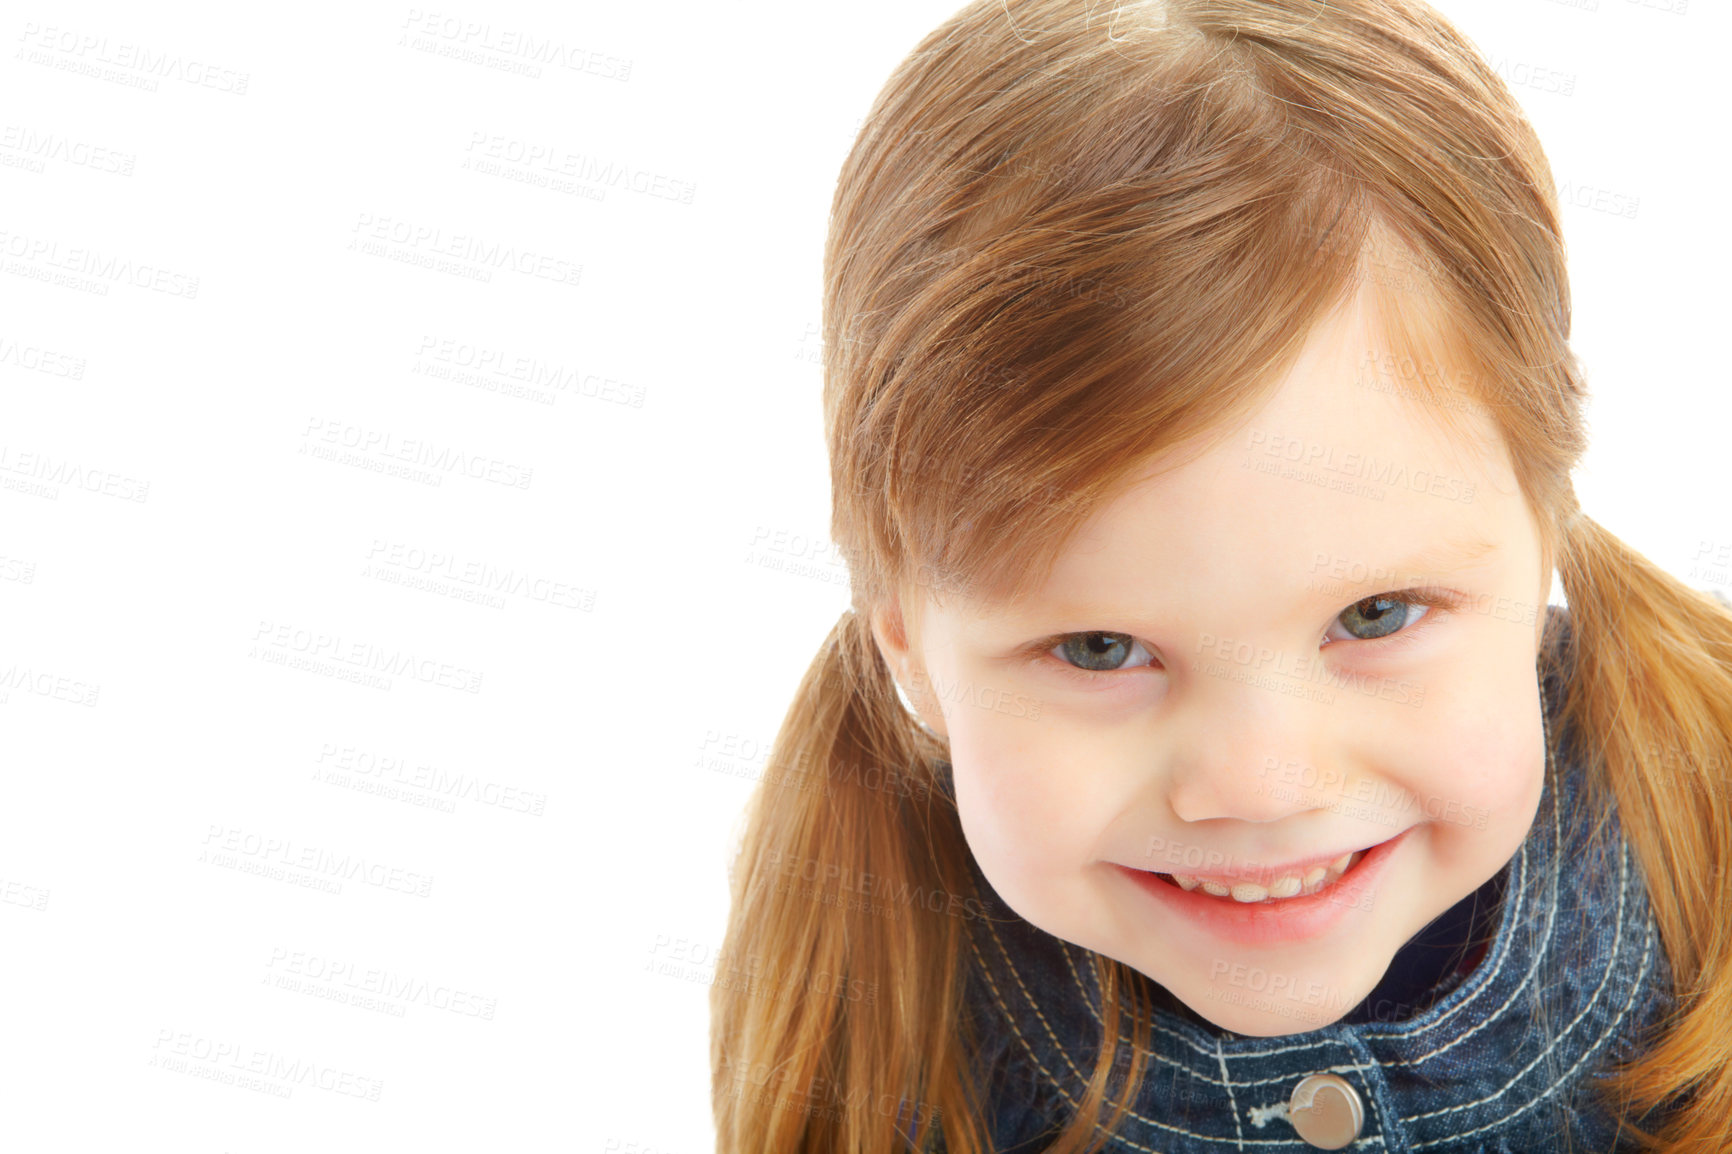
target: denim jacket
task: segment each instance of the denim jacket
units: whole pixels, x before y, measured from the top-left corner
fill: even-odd
[[[1673,1005],[1669,966],[1637,863],[1613,812],[1597,840],[1583,799],[1582,769],[1558,715],[1564,676],[1560,646],[1569,629],[1567,609],[1548,606],[1546,641],[1538,667],[1545,713],[1547,770],[1537,816],[1523,845],[1497,876],[1401,949],[1379,989],[1353,1012],[1329,1026],[1281,1037],[1242,1036],[1220,1029],[1169,997],[1157,1005],[1145,1072],[1127,1116],[1105,1148],[1115,1154],[1223,1154],[1228,1151],[1299,1154],[1316,1148],[1302,1139],[1289,1112],[1290,1093],[1309,1074],[1334,1074],[1356,1090],[1363,1115],[1357,1138],[1343,1149],[1393,1154],[1633,1149],[1618,1122],[1586,1097],[1592,1080],[1610,1064],[1642,1052]],[[972,953],[968,1005],[981,1046],[976,1061],[996,1151],[1043,1150],[1083,1097],[1099,1040],[1100,996],[1086,950],[1039,930],[1006,907],[974,867],[987,915],[967,923]],[[1430,977],[1418,950],[1440,924],[1461,944],[1463,931],[1478,927],[1481,959]],[[1390,982],[1402,998],[1403,1013],[1374,1012]],[[1660,1113],[1639,1120],[1657,1126]]]

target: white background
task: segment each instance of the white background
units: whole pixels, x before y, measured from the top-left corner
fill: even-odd
[[[849,597],[829,544],[818,341],[821,248],[835,176],[859,121],[894,66],[954,3],[516,3],[421,11],[401,4],[126,5],[62,2],[9,11],[0,88],[0,939],[0,1148],[37,1151],[710,1150],[706,978],[726,922],[726,862],[741,810],[796,682]],[[1707,558],[1732,546],[1727,466],[1724,10],[1700,0],[1601,0],[1591,12],[1546,0],[1450,0],[1439,7],[1478,42],[1530,111],[1561,186],[1636,206],[1633,217],[1567,206],[1576,341],[1593,385],[1592,448],[1577,483],[1587,511],[1694,586],[1729,585]],[[535,75],[508,71],[526,34],[565,49]],[[561,382],[530,398],[500,388],[525,363]],[[407,261],[437,244],[473,254],[441,270]],[[474,247],[514,249],[539,275],[489,265]],[[567,189],[507,179],[569,162]],[[542,160],[485,171],[475,161],[534,147]],[[369,658],[413,670],[355,683]],[[318,455],[370,439],[362,464]],[[407,457],[421,459],[422,479],[378,471]],[[425,463],[456,452],[479,477]],[[335,876],[338,893],[293,883]]]

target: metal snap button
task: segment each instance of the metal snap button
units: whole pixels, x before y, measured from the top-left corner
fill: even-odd
[[[1357,1139],[1363,1125],[1364,1113],[1360,1098],[1350,1083],[1335,1074],[1315,1074],[1302,1079],[1294,1089],[1288,1103],[1289,1119],[1300,1137],[1312,1147],[1328,1150],[1342,1149]]]

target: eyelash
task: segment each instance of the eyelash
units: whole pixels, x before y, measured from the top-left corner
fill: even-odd
[[[1428,612],[1417,623],[1380,638],[1356,639],[1360,644],[1377,646],[1384,650],[1393,650],[1409,643],[1414,635],[1424,631],[1424,623],[1433,619],[1437,610],[1448,613],[1458,610],[1466,599],[1450,591],[1430,588],[1414,588],[1376,594],[1355,601],[1341,611],[1368,600],[1387,599],[1427,608]],[[1061,673],[1092,686],[1098,686],[1102,679],[1121,676],[1129,669],[1146,668],[1150,666],[1134,666],[1111,670],[1086,670],[1055,657]],[[1033,643],[1025,649],[1032,661],[1049,655],[1055,647],[1073,638],[1113,632],[1105,629],[1055,634]]]

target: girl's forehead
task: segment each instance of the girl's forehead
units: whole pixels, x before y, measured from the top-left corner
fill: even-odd
[[[1402,452],[1468,457],[1490,469],[1509,466],[1501,429],[1491,413],[1493,382],[1454,332],[1434,297],[1411,290],[1372,291],[1364,285],[1310,328],[1291,366],[1272,383],[1250,416],[1162,448],[1124,471],[1115,493],[1207,458],[1276,442],[1296,459],[1323,456],[1332,441],[1373,437],[1390,443],[1386,455]],[[1310,443],[1296,448],[1291,439],[1303,433]]]
[[[911,538],[942,546],[929,556],[909,557],[910,572],[941,575],[944,589],[962,591],[952,600],[1013,604],[1035,593],[1065,558],[1100,549],[1099,534],[1164,537],[1167,557],[1183,554],[1195,563],[1304,556],[1323,548],[1370,563],[1371,543],[1385,539],[1413,541],[1412,553],[1431,540],[1516,533],[1520,515],[1489,500],[1493,493],[1521,502],[1523,494],[1503,429],[1510,414],[1479,351],[1465,339],[1441,286],[1358,278],[1295,331],[1286,359],[1238,374],[1230,365],[1198,365],[1208,384],[1169,371],[1148,389],[1177,390],[1173,405],[1151,405],[1131,363],[1102,376],[1104,396],[1124,396],[1122,420],[1089,397],[1090,425],[1075,432],[1077,451],[1060,466],[1084,480],[1067,494],[1064,481],[1054,485],[1061,498],[1045,511],[1003,501],[1002,482],[1052,467],[1051,445],[1018,457],[1014,425],[990,432],[992,420],[1026,421],[1026,413],[991,409],[944,445],[962,453],[961,476],[926,491],[930,529]],[[1190,401],[1180,399],[1188,386],[1234,399],[1177,433]],[[995,532],[972,536],[969,516],[950,516],[957,509],[980,510]],[[1084,444],[1099,444],[1106,452],[1083,453]]]
[[[1345,571],[1386,576],[1387,587],[1444,581],[1451,574],[1500,565],[1538,545],[1538,536],[1497,427],[1483,406],[1436,418],[1436,395],[1394,388],[1383,364],[1365,364],[1377,348],[1377,326],[1350,309],[1317,328],[1287,373],[1247,418],[1166,450],[1135,471],[1058,546],[1045,579],[1020,593],[983,594],[959,611],[978,616],[1013,617],[1062,603],[1118,605],[1155,595],[1171,604],[1203,604],[1219,595],[1262,597],[1296,591],[1330,573]]]
[[[1245,417],[1162,449],[1125,473],[1113,496],[1095,515],[1097,520],[1138,492],[1159,491],[1162,502],[1182,499],[1207,504],[1234,491],[1230,470],[1274,472],[1297,486],[1297,491],[1327,505],[1327,494],[1348,491],[1364,500],[1340,508],[1376,519],[1372,505],[1383,501],[1388,481],[1403,481],[1411,473],[1452,477],[1514,483],[1513,468],[1499,427],[1480,393],[1481,378],[1440,338],[1414,342],[1409,333],[1389,334],[1374,312],[1356,298],[1315,326],[1290,366]],[[1267,490],[1271,499],[1284,494],[1278,487]],[[1355,478],[1371,487],[1347,485]]]

